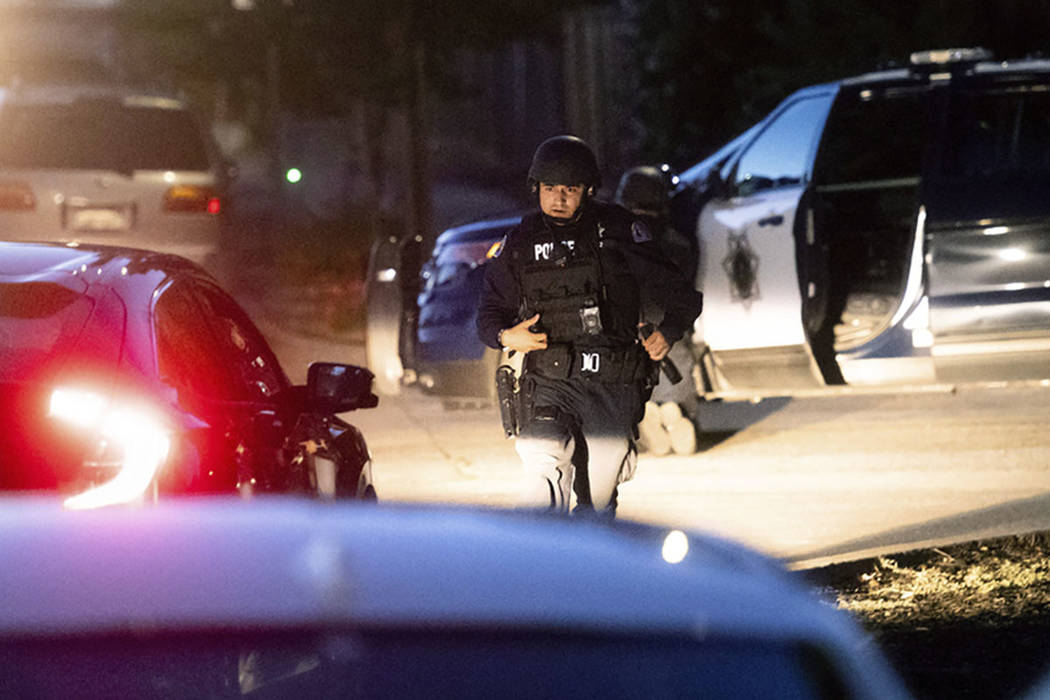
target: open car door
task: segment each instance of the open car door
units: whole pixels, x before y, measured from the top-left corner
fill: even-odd
[[[706,299],[701,319],[703,340],[709,351],[707,371],[719,394],[748,393],[759,389],[766,395],[825,385],[823,377],[812,357],[803,321],[803,286],[811,294],[808,280],[799,281],[800,255],[805,255],[805,242],[812,226],[806,205],[810,173],[817,142],[834,95],[833,87],[799,93],[776,110],[731,167],[725,196],[712,200],[700,215],[699,229],[701,256],[698,284]]]

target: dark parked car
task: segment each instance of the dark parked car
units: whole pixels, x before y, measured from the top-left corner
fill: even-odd
[[[246,506],[221,500],[71,514],[36,499],[0,499],[0,685],[6,698],[86,698],[495,698],[813,698],[892,700],[908,694],[873,643],[849,616],[820,599],[774,561],[726,541],[664,528],[548,517],[531,513],[423,506],[362,507],[271,497]]]
[[[506,233],[520,221],[520,215],[487,219],[447,229],[436,240],[433,252],[422,268],[422,289],[418,297],[418,323],[415,336],[414,359],[419,383],[425,390],[451,397],[472,397],[492,400],[495,388],[495,371],[499,358],[498,352],[485,346],[478,340],[475,326],[477,306],[486,262],[493,256]]]
[[[328,497],[374,498],[369,451],[359,431],[333,414],[376,405],[370,371],[358,367],[324,363],[311,365],[306,386],[292,386],[265,340],[236,302],[200,267],[181,257],[125,248],[0,242],[0,409],[5,427],[0,434],[0,490],[60,492],[69,508],[82,508],[157,499],[171,494],[212,493],[295,492]]]
[[[913,387],[964,382],[1030,381],[1050,378],[1050,60],[993,61],[985,50],[960,49],[914,53],[909,65],[806,88],[791,95],[757,125],[698,168],[683,173],[706,192],[696,229],[701,253],[697,283],[706,303],[693,340],[703,351],[701,393],[710,398],[745,399],[841,391],[845,387]]]

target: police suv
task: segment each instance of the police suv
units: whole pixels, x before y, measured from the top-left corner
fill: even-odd
[[[701,251],[696,283],[706,301],[693,335],[700,353],[697,391],[707,398],[749,398],[839,391],[843,387],[901,387],[964,382],[1041,381],[1050,376],[1050,60],[993,61],[984,49],[955,49],[912,54],[909,67],[889,69],[797,91],[751,129],[681,178],[699,182],[707,197],[696,227]]]

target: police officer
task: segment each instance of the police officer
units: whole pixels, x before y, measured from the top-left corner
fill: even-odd
[[[665,163],[659,166],[649,165],[635,166],[624,172],[617,186],[614,201],[633,213],[649,225],[655,238],[670,260],[680,269],[687,280],[694,281],[698,261],[696,238],[690,229],[681,232],[672,220],[671,205],[677,195],[676,188],[677,179]],[[692,224],[694,229],[696,221],[694,217]]]
[[[594,200],[600,179],[596,158],[587,144],[577,137],[565,135],[547,139],[536,149],[527,182],[538,199],[539,211],[526,216],[506,237],[499,253],[487,267],[477,317],[478,337],[488,346],[525,354],[521,388],[523,406],[515,445],[526,471],[526,504],[568,512],[574,477],[573,453],[586,455],[586,492],[578,498],[580,507],[614,515],[616,486],[634,475],[636,427],[655,379],[655,362],[665,357],[671,346],[691,327],[700,310],[700,296],[661,252],[646,225],[621,207]],[[663,316],[658,326],[642,341],[639,328],[643,307],[659,306]]]
[[[622,174],[616,190],[615,201],[638,217],[650,227],[654,237],[667,256],[690,282],[695,279],[698,263],[698,246],[694,231],[697,213],[692,216],[688,235],[679,230],[672,214],[672,206],[691,194],[678,187],[678,181],[667,164],[631,167]],[[700,404],[695,388],[688,382],[671,383],[666,376],[661,376],[646,407],[639,429],[641,439],[639,447],[656,455],[663,455],[673,450],[676,454],[692,454],[698,448],[695,422]],[[675,344],[668,356],[682,375],[689,376],[695,362],[688,333],[681,342]],[[648,317],[658,319],[660,310],[642,312]]]

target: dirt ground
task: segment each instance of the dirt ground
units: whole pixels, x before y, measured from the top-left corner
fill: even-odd
[[[1050,533],[1040,533],[913,552],[810,571],[806,576],[840,608],[849,612],[873,635],[916,697],[921,699],[960,698],[1016,698],[1030,688],[1033,682],[1050,669]]]

